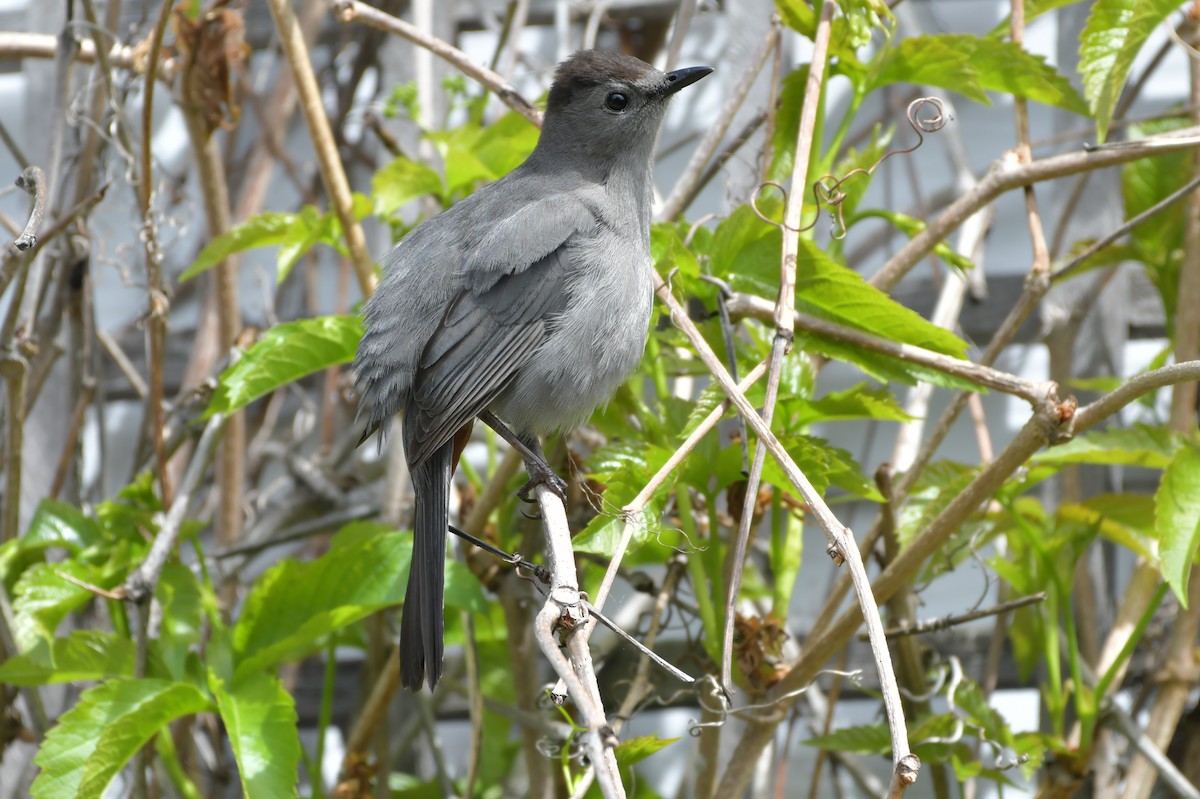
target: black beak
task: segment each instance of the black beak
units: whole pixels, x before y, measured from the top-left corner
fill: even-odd
[[[666,74],[666,80],[659,92],[659,96],[665,98],[694,83],[713,72],[713,68],[705,66],[698,66],[678,69]]]

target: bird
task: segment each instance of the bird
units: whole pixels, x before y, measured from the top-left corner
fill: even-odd
[[[521,453],[531,480],[519,492],[524,500],[539,483],[565,498],[565,485],[546,462],[538,437],[579,427],[638,366],[644,352],[653,302],[653,279],[649,240],[654,146],[670,97],[713,71],[704,65],[664,72],[632,56],[602,50],[578,51],[557,67],[547,99],[542,129],[534,150],[520,166],[411,230],[384,258],[381,282],[363,306],[363,334],[352,369],[366,423],[363,441],[400,413],[403,447],[414,488],[413,551],[400,624],[400,683],[415,692],[427,681],[432,691],[442,675],[444,570],[450,482],[476,417],[493,427]]]

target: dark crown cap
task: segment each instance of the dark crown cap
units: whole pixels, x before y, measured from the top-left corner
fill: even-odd
[[[558,66],[548,97],[547,110],[564,107],[568,102],[575,89],[610,81],[616,81],[631,84],[638,82],[655,68],[635,57],[620,53],[600,50],[585,50],[577,52]]]

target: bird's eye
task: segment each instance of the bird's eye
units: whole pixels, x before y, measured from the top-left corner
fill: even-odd
[[[608,94],[605,100],[605,106],[610,110],[619,112],[624,110],[628,104],[628,99],[625,94],[618,92],[613,92]]]

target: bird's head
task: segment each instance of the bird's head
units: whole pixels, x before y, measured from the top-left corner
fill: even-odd
[[[709,66],[688,67],[665,73],[632,56],[600,50],[584,50],[576,53],[559,66],[549,94],[539,148],[551,148],[561,154],[572,152],[604,159],[649,156],[671,96],[712,72]]]

